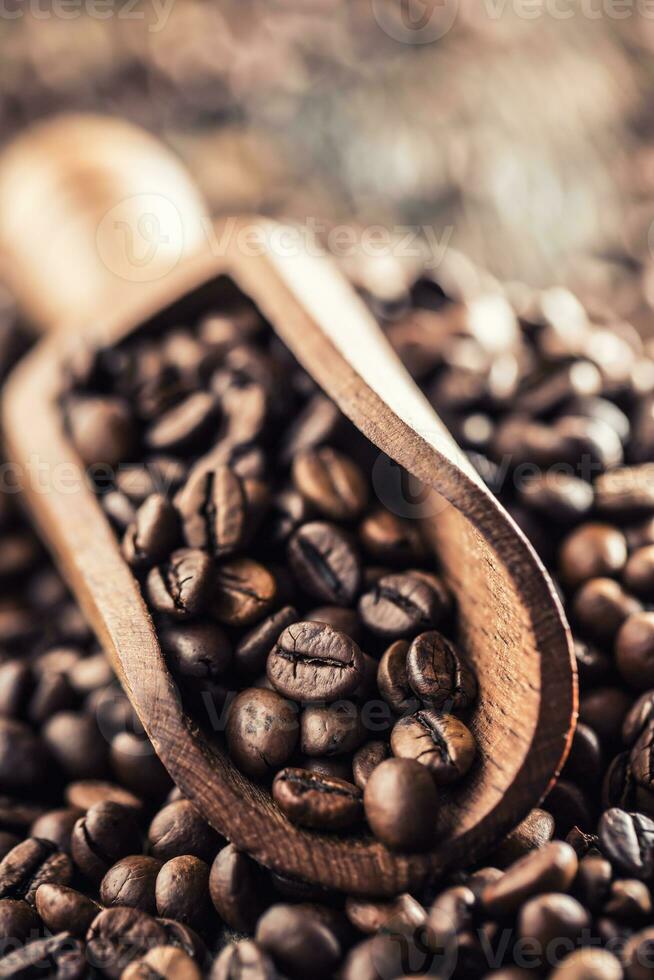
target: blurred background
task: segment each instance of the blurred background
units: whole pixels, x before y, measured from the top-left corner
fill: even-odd
[[[217,214],[251,210],[315,221],[321,230],[344,221],[361,228],[377,222],[401,237],[409,226],[423,246],[431,268],[466,278],[465,257],[504,281],[521,280],[538,287],[567,283],[591,309],[609,309],[647,330],[653,293],[649,227],[654,214],[654,119],[650,111],[654,71],[654,4],[649,0],[354,0],[345,6],[333,0],[127,0],[5,0],[0,15],[0,136],[4,142],[36,120],[69,110],[93,110],[129,118],[158,134],[184,158]]]

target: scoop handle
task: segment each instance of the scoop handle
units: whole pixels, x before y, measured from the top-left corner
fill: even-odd
[[[90,115],[66,115],[34,127],[8,147],[0,160],[0,272],[31,322],[40,330],[64,327],[77,330],[108,309],[131,300],[148,285],[171,273],[186,256],[196,251],[206,239],[208,212],[192,179],[179,160],[153,136],[123,120]]]

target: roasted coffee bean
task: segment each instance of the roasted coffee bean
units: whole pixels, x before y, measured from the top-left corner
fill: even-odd
[[[44,970],[47,970],[47,976],[69,980],[81,980],[87,969],[87,963],[82,944],[71,936],[69,932],[64,932],[57,935],[35,940],[11,952],[3,958],[0,967],[0,976],[5,980],[23,980],[27,978],[44,975]]]
[[[145,436],[146,445],[155,451],[172,452],[186,451],[202,435],[213,422],[216,409],[215,396],[203,391],[197,391],[187,396],[182,402],[162,414],[148,429]]]
[[[444,612],[440,596],[435,591],[425,580],[409,574],[390,574],[381,578],[372,589],[361,597],[358,607],[360,616],[365,626],[377,635],[391,639],[401,638],[411,633],[437,625]]]
[[[610,893],[603,909],[604,913],[611,918],[631,924],[637,924],[650,921],[653,909],[652,897],[649,888],[641,881],[630,879],[614,881],[611,886]]]
[[[387,742],[373,740],[366,743],[355,752],[352,763],[352,771],[355,784],[363,791],[367,782],[371,774],[378,765],[390,756],[390,748]]]
[[[118,907],[104,910],[92,921],[87,934],[87,955],[90,963],[111,980],[119,980],[122,973],[132,961],[139,958],[155,947],[166,945],[166,934],[163,926],[148,914],[138,909]]]
[[[305,977],[328,978],[337,966],[342,956],[341,944],[330,928],[316,916],[307,914],[302,908],[289,905],[279,904],[271,907],[259,920],[255,935],[256,943],[272,957],[276,965],[288,976],[300,980]]]
[[[651,980],[652,972],[652,955],[654,948],[654,928],[650,927],[633,934],[628,938],[621,951],[621,958],[627,980]]]
[[[95,882],[99,882],[113,864],[121,858],[140,851],[140,834],[134,810],[111,801],[104,801],[94,805],[76,822],[71,838],[71,847],[74,862],[84,875]]]
[[[212,581],[212,572],[210,560],[206,553],[198,549],[183,548],[173,552],[167,562],[154,568],[148,573],[146,587],[149,602],[158,611],[167,614],[176,619],[185,619],[198,614],[204,610],[208,603]]]
[[[215,680],[225,674],[232,661],[231,645],[223,629],[212,621],[203,621],[167,626],[160,634],[161,643],[170,666],[174,673],[182,677]]]
[[[221,838],[209,825],[190,802],[184,799],[179,799],[168,804],[157,813],[149,826],[148,839],[150,853],[161,861],[165,861],[181,853],[193,855],[207,862],[211,860],[220,845]]]
[[[102,777],[107,772],[108,747],[105,739],[99,730],[96,721],[92,716],[70,711],[65,711],[52,716],[45,725],[42,732],[44,740],[52,755],[57,761],[69,779],[85,779]]]
[[[576,896],[594,913],[598,912],[604,905],[609,894],[613,872],[610,862],[598,854],[588,854],[580,860],[577,874],[574,883],[574,891]]]
[[[57,850],[56,845],[49,841],[35,838],[27,838],[7,853],[0,863],[0,899],[8,898],[23,899],[30,905],[34,905],[35,894],[40,884],[47,883],[68,884],[72,877],[73,869],[69,856]]]
[[[358,593],[361,579],[361,565],[359,557],[348,535],[335,525],[325,522],[316,521],[304,524],[295,531],[288,543],[288,561],[299,586],[310,595],[326,603],[341,605],[349,605]]]
[[[152,914],[156,912],[155,897],[155,882],[162,863],[155,858],[139,855],[133,855],[121,859],[108,870],[100,884],[100,897],[104,906],[127,906],[142,909]]]
[[[353,782],[352,765],[349,756],[311,757],[307,756],[300,759],[298,763],[297,768],[305,769],[316,774],[343,779],[349,782]]]
[[[427,850],[435,841],[435,818],[439,805],[438,792],[428,769],[412,759],[387,759],[376,767],[369,777],[364,789],[364,804],[366,818],[375,836],[390,848],[411,851]]]
[[[65,792],[65,799],[69,806],[86,811],[97,803],[108,802],[116,803],[133,810],[138,814],[142,810],[143,806],[141,799],[123,787],[112,783],[99,780],[83,780],[67,784]]]
[[[607,524],[587,523],[571,532],[562,544],[559,553],[559,559],[561,578],[572,589],[590,579],[615,575],[621,573],[627,561],[627,545],[624,535],[619,529]]]
[[[403,931],[418,930],[425,924],[427,913],[421,904],[408,893],[401,893],[396,898],[384,901],[380,900],[366,899],[351,896],[346,899],[345,906],[345,911],[349,921],[360,932],[371,935],[375,934],[383,928],[393,928],[397,926]]]
[[[329,440],[334,435],[342,417],[336,405],[321,393],[315,393],[307,402],[305,406],[287,428],[280,450],[280,457],[283,464],[288,464],[298,455],[312,449]]]
[[[36,892],[35,899],[36,910],[47,929],[54,933],[67,931],[78,937],[84,937],[91,923],[102,910],[99,904],[85,895],[67,886],[50,883],[39,885]]]
[[[0,900],[0,941],[5,952],[7,941],[21,944],[38,933],[41,925],[38,915],[28,903],[21,899],[4,898]],[[40,886],[43,887],[56,887],[54,886]]]
[[[298,740],[299,726],[296,708],[276,692],[261,688],[247,688],[236,697],[229,710],[226,734],[230,756],[240,769],[255,778],[262,778],[287,764],[292,755]]]
[[[445,950],[452,946],[455,937],[460,937],[463,932],[471,928],[477,900],[474,892],[466,886],[456,886],[444,890],[435,900],[429,910],[427,940],[428,945],[431,949],[440,951]]]
[[[264,540],[271,546],[280,545],[287,541],[296,529],[308,520],[308,507],[303,497],[291,488],[280,491],[272,497],[262,532]]]
[[[363,473],[355,462],[327,445],[319,448],[305,451],[294,457],[292,468],[292,476],[296,488],[308,502],[327,518],[338,521],[346,521],[355,519],[366,506],[368,495],[368,485]]]
[[[654,722],[650,722],[642,732],[631,751],[630,758],[630,768],[636,783],[648,790],[654,791]]]
[[[153,494],[145,500],[136,513],[134,522],[129,525],[123,538],[122,547],[123,554],[130,566],[140,571],[165,560],[178,544],[179,526],[177,514],[172,504],[162,494]]]
[[[119,397],[76,397],[69,400],[67,406],[67,421],[72,440],[79,455],[86,464],[104,463],[108,466],[115,466],[125,459],[130,457],[136,446],[136,428],[128,405]]]
[[[529,479],[520,489],[519,497],[523,504],[544,516],[563,523],[573,522],[581,519],[592,509],[594,498],[593,488],[589,483],[574,476],[558,472],[550,472]]]
[[[130,732],[120,732],[112,740],[110,750],[111,765],[118,781],[133,792],[149,799],[156,800],[164,796],[170,789],[171,779],[155,753],[151,743],[146,738]]]
[[[448,784],[461,778],[469,769],[475,757],[476,747],[474,737],[466,725],[454,716],[449,714],[441,714],[433,710],[420,710],[416,714],[402,718],[396,723],[391,734],[391,746],[394,756],[401,758],[413,759],[428,768],[437,784]]]
[[[201,929],[206,925],[209,915],[209,866],[198,858],[188,855],[181,855],[166,862],[160,870],[156,880],[156,905],[159,916],[174,919],[195,928]]]
[[[275,598],[276,584],[274,577],[264,566],[248,558],[237,558],[221,564],[215,572],[215,588],[212,612],[220,622],[230,626],[248,626],[258,621],[267,614]]]
[[[632,553],[623,571],[623,581],[627,589],[639,596],[650,601],[654,598],[654,544],[639,549]]]
[[[54,715],[60,712],[73,708],[77,701],[77,693],[74,689],[68,675],[48,672],[41,675],[38,679],[35,687],[31,694],[27,708],[27,717],[32,725],[36,726],[41,725]]]
[[[592,807],[587,794],[577,784],[561,778],[551,787],[542,804],[555,819],[555,837],[564,838],[575,826],[589,830],[593,827]]]
[[[363,519],[359,528],[360,540],[365,550],[375,562],[395,564],[407,564],[420,561],[424,557],[425,549],[419,531],[408,521],[403,520],[386,509],[377,509]]]
[[[34,787],[44,785],[48,773],[48,760],[44,744],[38,736],[34,735],[30,728],[21,722],[0,718],[0,792],[10,792],[33,791]]]
[[[222,920],[230,927],[240,932],[253,933],[258,919],[263,913],[267,904],[267,893],[264,876],[261,867],[245,854],[230,844],[218,852],[211,867],[209,882],[210,894],[214,907]]]
[[[619,961],[615,955],[607,950],[587,947],[573,951],[560,962],[549,976],[554,980],[623,980],[623,972]]]
[[[286,768],[277,773],[273,782],[272,791],[273,798],[287,817],[295,823],[316,829],[333,830],[348,828],[358,821],[362,815],[362,799],[361,792],[355,785],[335,777],[325,776],[301,768]]]
[[[202,973],[198,966],[188,954],[179,948],[164,945],[156,947],[137,960],[131,963],[122,974],[121,980],[164,980],[164,978],[175,978],[175,980],[202,980]]]
[[[637,690],[642,691],[654,686],[654,612],[640,612],[631,616],[624,622],[616,640],[615,653],[617,667],[628,684]]]
[[[46,812],[35,820],[30,829],[30,836],[50,841],[56,845],[59,850],[71,854],[71,836],[73,828],[76,822],[83,814],[81,809],[76,807],[69,807]]]
[[[599,824],[599,838],[602,851],[615,867],[628,876],[641,880],[650,880],[654,875],[654,821],[641,814],[627,812],[619,808],[611,808],[602,814]]]
[[[491,857],[493,864],[500,868],[506,868],[525,855],[549,842],[554,835],[555,823],[551,814],[541,808],[534,808],[502,841],[499,846],[492,852]]]
[[[477,692],[477,682],[473,673],[453,644],[441,634],[435,631],[419,634],[410,645],[406,662],[408,679],[412,689],[421,700],[437,709],[460,710],[467,708],[475,699]]]
[[[600,642],[610,643],[627,618],[639,613],[642,608],[639,601],[626,593],[618,582],[608,578],[592,578],[579,588],[573,599],[571,608],[574,619],[583,632]]]
[[[622,689],[615,687],[601,687],[590,691],[581,698],[579,717],[580,721],[593,729],[603,743],[610,745],[618,742],[625,718],[631,706],[631,699]]]
[[[481,900],[484,911],[492,917],[501,917],[515,912],[530,898],[547,891],[566,891],[572,883],[577,872],[578,860],[574,850],[567,844],[560,841],[554,841],[526,855],[505,871],[504,875],[498,880],[487,885],[482,893]]]
[[[242,478],[228,466],[224,465],[208,470],[201,470],[191,476],[181,491],[176,495],[175,502],[181,516],[184,537],[188,547],[204,549],[217,558],[222,558],[233,553],[244,545],[256,528],[256,520],[262,512],[267,496],[267,489],[257,480]]]
[[[249,674],[258,674],[265,670],[268,654],[275,645],[284,629],[300,619],[294,606],[285,606],[265,619],[242,637],[236,646],[234,659],[237,669]]]
[[[359,710],[353,702],[340,701],[328,706],[310,705],[300,715],[300,746],[303,753],[310,756],[336,755],[353,752],[365,738],[366,732]]]
[[[357,644],[342,632],[322,623],[300,622],[287,627],[282,633],[267,660],[267,675],[276,689],[288,697],[307,702],[333,701],[339,698],[347,698],[356,691],[362,679],[364,667],[363,656]]]
[[[311,610],[302,618],[306,621],[325,623],[345,633],[358,643],[361,637],[361,625],[355,610],[337,606],[322,606]]]
[[[0,666],[0,716],[8,718],[19,718],[22,714],[33,685],[33,678],[29,665],[20,660],[8,660]]]
[[[654,464],[646,463],[641,465],[625,467],[601,474],[595,482],[596,502],[597,511],[610,518],[628,517],[632,521],[639,516],[650,516],[654,508],[654,493],[653,486]]]
[[[210,980],[236,980],[240,978],[251,980],[277,980],[278,975],[271,958],[253,941],[244,939],[235,944],[226,946],[221,952],[213,964],[210,975]]]
[[[579,723],[574,734],[569,756],[562,772],[564,778],[576,781],[582,785],[586,779],[592,784],[598,784],[602,778],[602,750],[600,741],[593,729],[583,723]]]
[[[197,932],[186,925],[171,919],[157,918],[158,923],[164,928],[166,935],[166,944],[182,950],[199,964],[205,964],[208,958],[207,945]]]
[[[654,690],[650,690],[645,693],[635,702],[624,720],[622,731],[622,736],[624,743],[628,746],[633,745],[641,733],[654,719]]]
[[[518,920],[518,931],[521,936],[533,938],[544,950],[556,941],[577,941],[583,930],[588,929],[590,922],[589,914],[579,902],[571,896],[559,893],[548,893],[530,899],[520,910]]]
[[[376,681],[379,692],[395,714],[400,715],[412,714],[419,708],[419,702],[410,685],[407,674],[407,655],[409,648],[409,642],[405,640],[397,640],[388,647],[379,662]]]

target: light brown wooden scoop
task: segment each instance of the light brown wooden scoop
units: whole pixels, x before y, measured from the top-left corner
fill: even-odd
[[[52,326],[54,310],[66,310],[65,319],[107,344],[150,322],[181,322],[239,290],[251,299],[308,372],[373,444],[431,488],[433,509],[422,524],[458,602],[461,639],[479,677],[480,695],[472,724],[479,746],[479,763],[438,816],[438,845],[430,854],[396,855],[370,837],[351,839],[305,831],[289,823],[264,791],[238,772],[219,748],[208,742],[184,714],[137,583],[122,558],[117,541],[94,495],[84,486],[66,487],[63,465],[81,466],[65,433],[57,403],[69,343],[61,331],[52,331],[15,371],[5,392],[3,417],[9,456],[27,472],[26,499],[42,532],[101,641],[156,750],[180,789],[222,834],[274,870],[356,894],[387,895],[414,886],[453,865],[467,863],[493,845],[539,801],[561,765],[570,742],[576,706],[576,685],[569,633],[552,586],[529,544],[479,479],[393,353],[374,320],[328,259],[285,246],[283,256],[269,244],[281,228],[261,219],[233,222],[218,255],[206,246],[156,281],[123,289],[111,274],[98,290],[101,300],[92,312],[87,294],[81,317],[74,314],[78,279],[75,249],[53,285],[41,238],[20,227],[18,194],[30,196],[17,177],[32,168],[41,183],[53,167],[78,169],[79,159],[58,161],[51,128],[15,148],[0,168],[0,235],[13,287]],[[243,247],[245,227],[264,229],[267,245],[258,251]],[[29,463],[37,460],[48,481],[45,491],[29,480]],[[8,186],[13,188],[11,235],[1,217]],[[114,132],[126,160],[139,136]],[[74,220],[61,202],[51,210],[61,222]],[[66,124],[78,130],[87,123],[79,120]],[[188,187],[182,195],[189,219]],[[49,159],[39,152],[48,141]]]

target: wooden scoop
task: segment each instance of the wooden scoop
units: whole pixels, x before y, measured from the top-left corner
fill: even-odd
[[[0,169],[0,236],[11,286],[44,327],[71,327],[106,344],[151,323],[182,322],[239,291],[252,300],[305,369],[372,442],[432,490],[424,531],[436,550],[446,578],[457,599],[461,641],[478,675],[481,691],[472,724],[479,746],[479,762],[438,817],[438,845],[430,854],[395,854],[370,837],[345,838],[302,830],[287,821],[266,791],[246,779],[185,715],[139,589],[97,499],[82,482],[67,479],[82,466],[64,430],[57,399],[62,387],[62,365],[70,348],[70,331],[54,329],[15,370],[3,399],[7,451],[25,479],[25,495],[37,523],[103,645],[160,758],[179,787],[219,832],[273,870],[355,894],[382,896],[410,888],[456,864],[467,864],[494,844],[538,803],[563,763],[571,738],[576,707],[576,683],[569,632],[551,583],[530,545],[475,473],[394,354],[374,319],[328,259],[300,247],[296,232],[260,219],[227,222],[197,253],[175,265],[154,281],[134,283],[98,263],[89,215],[99,222],[115,206],[116,173],[100,159],[84,168],[87,129],[100,126],[96,120],[77,119],[51,124],[13,146]],[[196,228],[203,222],[187,180],[163,149],[157,148],[170,202],[183,201],[185,223]],[[152,141],[130,128],[101,123],[123,172],[129,176],[131,158],[154,153]],[[50,207],[52,227],[33,209],[33,184],[60,196]],[[47,259],[53,237],[62,233],[73,228],[65,261],[57,259],[56,278]],[[80,264],[92,265],[97,301],[93,306],[87,289],[79,312]],[[37,463],[42,480],[34,480],[29,468]]]

